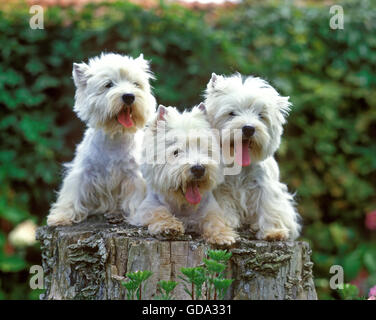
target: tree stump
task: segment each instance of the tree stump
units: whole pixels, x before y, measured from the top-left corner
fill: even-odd
[[[151,237],[145,228],[137,228],[120,221],[108,221],[103,217],[93,217],[82,223],[73,226],[52,228],[46,226],[38,229],[37,237],[41,245],[46,290],[41,299],[126,299],[126,292],[121,283],[126,273],[138,270],[149,270],[154,273],[147,283],[147,287],[143,294],[143,299],[153,299],[157,294],[157,281],[162,280],[182,281],[178,278],[181,267],[194,267],[200,265],[209,246],[198,236],[186,235],[172,239]],[[312,274],[313,264],[310,260],[311,250],[306,242],[270,242],[253,240],[245,233],[241,233],[241,240],[230,249],[233,254],[229,264],[228,277],[235,279],[225,298],[230,299],[272,300],[279,299],[317,299]],[[174,299],[191,299],[180,284],[174,290]]]

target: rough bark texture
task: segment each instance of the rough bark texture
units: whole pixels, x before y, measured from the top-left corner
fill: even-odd
[[[120,284],[126,273],[138,270],[151,270],[154,274],[148,281],[147,288],[143,295],[143,299],[153,299],[157,293],[157,282],[162,279],[179,281],[180,267],[193,267],[201,264],[206,251],[209,247],[198,237],[187,235],[173,239],[162,238],[158,239],[150,237],[145,229],[132,227],[123,222],[111,223],[105,219],[93,218],[83,223],[69,227],[60,227],[54,228],[42,227],[38,229],[37,236],[41,244],[46,293],[41,298],[46,299],[126,299],[125,288]],[[229,277],[235,279],[226,299],[317,299],[312,276],[312,263],[310,259],[311,250],[306,242],[269,242],[252,240],[242,234],[241,241],[231,249],[233,254],[229,266]],[[174,292],[175,299],[187,299],[191,298],[184,291],[182,285],[178,285]]]

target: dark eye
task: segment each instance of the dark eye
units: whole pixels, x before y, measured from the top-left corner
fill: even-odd
[[[137,87],[140,88],[141,87],[140,83],[136,82],[132,83]]]
[[[237,115],[236,114],[235,112],[231,112],[230,111],[229,116],[233,117]]]
[[[110,80],[105,86],[106,88],[110,88],[113,87],[113,84]]]
[[[173,154],[175,155],[173,156],[177,157],[179,154],[179,150],[177,150],[179,149],[175,150]]]
[[[265,118],[263,114],[264,113],[259,113],[259,115],[258,115],[261,120],[264,120]]]

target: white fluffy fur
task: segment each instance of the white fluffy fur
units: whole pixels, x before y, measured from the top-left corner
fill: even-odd
[[[214,192],[217,201],[226,214],[227,221],[234,229],[249,224],[258,239],[277,240],[296,239],[300,233],[299,216],[294,206],[293,196],[288,192],[287,186],[279,181],[279,169],[273,155],[279,147],[283,130],[282,126],[290,109],[289,98],[280,96],[277,91],[264,80],[254,77],[243,77],[239,74],[226,77],[213,74],[205,94],[205,102],[208,118],[212,126],[221,132],[221,143],[233,143],[231,135],[224,135],[223,132],[239,129],[246,125],[254,126],[255,130],[253,137],[249,141],[249,150],[251,157],[251,165],[242,168],[240,174],[234,175],[226,175],[225,180]],[[224,154],[224,162],[230,163]]]
[[[85,133],[83,141],[77,147],[74,160],[66,166],[66,174],[56,202],[52,207],[47,219],[48,225],[67,225],[85,220],[89,213],[115,213],[132,214],[145,196],[145,183],[140,173],[135,150],[142,140],[137,130],[142,129],[155,108],[155,100],[151,92],[149,81],[152,77],[148,63],[142,55],[136,59],[118,54],[109,53],[90,59],[88,64],[82,63],[73,66],[73,77],[76,88],[75,102],[74,109],[80,119],[87,123],[88,128]],[[134,126],[127,128],[121,125],[117,120],[117,116],[125,106],[122,100],[122,94],[134,94],[135,100],[131,107]],[[111,81],[112,87],[107,86]]]
[[[219,155],[218,139],[213,134],[205,115],[204,106],[194,107],[191,112],[179,113],[176,108],[160,106],[154,120],[150,124],[145,133],[142,171],[147,182],[147,195],[134,216],[130,216],[129,222],[138,226],[147,226],[150,234],[180,234],[187,230],[201,233],[207,242],[221,244],[230,244],[234,242],[237,236],[233,230],[226,225],[223,212],[213,196],[212,191],[223,179],[220,167],[220,156],[216,158],[212,155]],[[200,203],[195,205],[188,202],[185,197],[187,185],[192,182],[198,185],[202,199]],[[204,165],[206,174],[200,179],[196,179],[192,174],[191,169],[195,165]],[[161,159],[155,159],[162,154],[166,156]],[[154,154],[149,152],[155,150]]]

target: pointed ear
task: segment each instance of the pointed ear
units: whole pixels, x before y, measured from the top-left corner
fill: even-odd
[[[286,97],[282,96],[278,96],[278,100],[277,103],[278,109],[282,117],[283,118],[282,123],[285,123],[286,120],[285,120],[287,116],[288,116],[291,109],[292,104],[289,100],[290,97],[288,96]]]
[[[144,59],[144,55],[141,53],[135,60],[142,69],[144,69],[144,71],[148,72],[150,68],[149,63],[150,62]]]
[[[278,104],[280,108],[281,112],[288,114],[290,112],[292,104],[289,96],[280,96],[280,99]]]
[[[218,82],[219,76],[214,73],[213,72],[210,80],[208,84],[208,88],[213,88],[213,90]]]
[[[83,63],[74,63],[73,65],[73,69],[72,73],[74,82],[76,87],[78,88],[81,87],[85,87],[88,79],[89,77],[88,73],[89,67],[87,64]]]
[[[157,110],[157,121],[166,121],[165,117],[167,113],[167,110],[165,106],[161,105],[160,104]]]
[[[201,110],[206,116],[206,112],[207,113],[205,104],[202,102],[198,105],[199,110]]]

